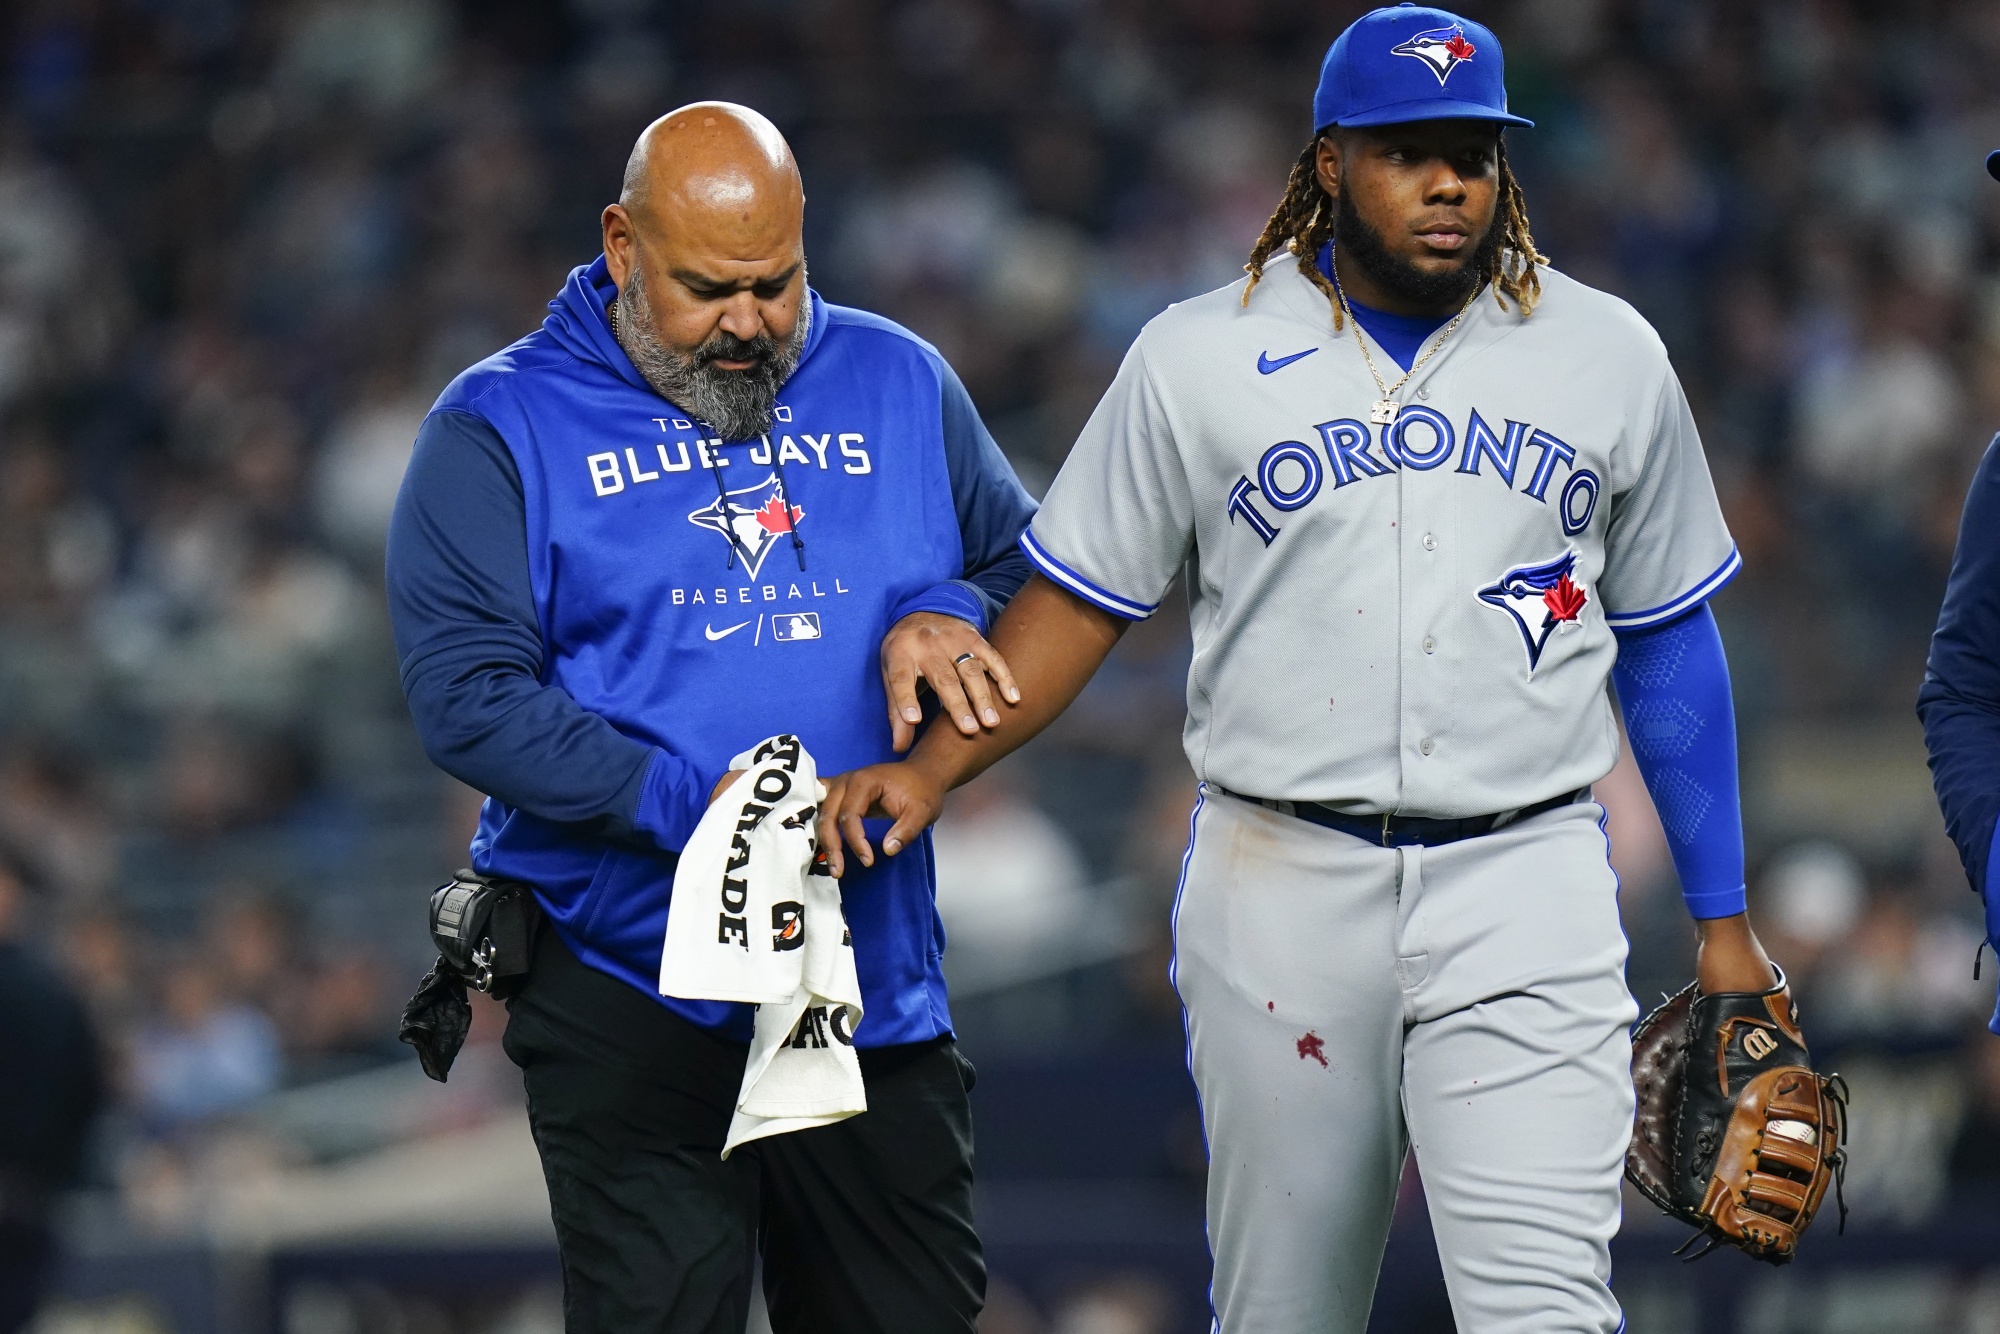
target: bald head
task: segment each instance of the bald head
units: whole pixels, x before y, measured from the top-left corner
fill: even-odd
[[[740,223],[751,220],[746,215],[769,213],[776,222],[803,213],[803,188],[791,150],[776,126],[759,112],[733,103],[703,102],[683,107],[656,120],[640,135],[627,162],[619,203],[630,213],[681,215],[712,212]]]
[[[802,237],[804,194],[798,168],[782,135],[768,119],[747,107],[709,101],[684,107],[653,122],[640,136],[628,160],[620,200],[605,209],[602,221],[606,264],[620,292],[620,341],[634,364],[663,397],[709,420],[731,438],[718,413],[744,428],[768,413],[769,404],[804,344],[806,279]],[[722,401],[737,390],[748,392],[753,380],[760,385],[745,414],[731,414]],[[712,391],[711,412],[683,398]]]

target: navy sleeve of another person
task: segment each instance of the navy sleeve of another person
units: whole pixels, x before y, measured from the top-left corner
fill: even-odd
[[[1032,569],[1016,543],[1036,511],[1036,504],[1021,485],[1006,458],[982,422],[964,386],[950,366],[939,359],[944,452],[963,549],[962,577],[941,583],[901,603],[892,614],[891,623],[915,612],[934,612],[961,617],[986,634],[1002,608],[1026,580]]]
[[[1972,887],[1984,896],[1988,938],[2000,942],[2000,888],[1995,882],[1996,816],[2000,816],[2000,436],[1989,445],[1968,491],[1955,554],[1918,701],[1934,784],[1946,824]],[[1996,1013],[1993,1030],[2000,1033],[2000,1013]]]
[[[1918,700],[1935,786],[1948,827],[1974,889],[1985,890],[1989,852],[2000,802],[2000,437],[1996,437],[1980,464],[1968,492],[1954,559]]]
[[[531,591],[523,494],[514,458],[492,425],[470,413],[440,409],[425,419],[393,513],[387,548],[387,594],[404,688],[421,741],[433,762],[446,772],[509,806],[613,840],[677,852],[707,805],[708,782],[684,760],[618,732],[609,721],[580,707],[566,691],[541,683],[545,649]]]

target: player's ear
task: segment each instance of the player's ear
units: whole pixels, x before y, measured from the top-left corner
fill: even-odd
[[[1330,129],[1318,137],[1316,144],[1315,172],[1319,185],[1329,198],[1338,199],[1341,156],[1341,146],[1337,132]]]

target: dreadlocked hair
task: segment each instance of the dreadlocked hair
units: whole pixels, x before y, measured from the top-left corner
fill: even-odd
[[[1266,261],[1274,254],[1287,250],[1300,257],[1299,272],[1325,295],[1331,308],[1334,330],[1344,327],[1338,292],[1313,259],[1334,234],[1337,205],[1319,183],[1316,168],[1318,137],[1303,150],[1291,169],[1285,193],[1250,253],[1245,269],[1249,276],[1242,298],[1244,306],[1261,279]],[[1499,190],[1497,223],[1503,230],[1497,265],[1490,262],[1480,281],[1492,283],[1495,300],[1504,310],[1510,298],[1525,317],[1531,314],[1542,293],[1537,268],[1550,262],[1536,248],[1530,232],[1524,194],[1507,161],[1504,138],[1497,142],[1495,163]]]

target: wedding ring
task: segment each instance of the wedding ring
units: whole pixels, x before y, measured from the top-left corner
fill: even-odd
[[[977,656],[972,652],[968,651],[960,655],[953,660],[954,667],[961,666],[968,661],[972,660]]]

